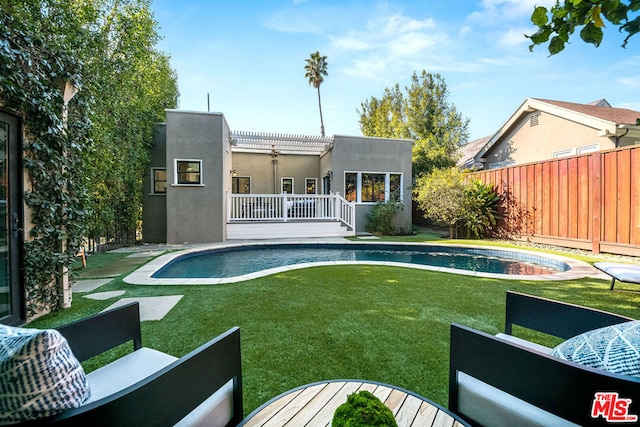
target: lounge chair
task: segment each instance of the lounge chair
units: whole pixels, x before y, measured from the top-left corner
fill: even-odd
[[[610,286],[610,290],[614,290],[615,281],[625,282],[629,283],[640,284],[640,265],[626,264],[607,262],[594,263],[594,267],[602,271],[612,277]]]

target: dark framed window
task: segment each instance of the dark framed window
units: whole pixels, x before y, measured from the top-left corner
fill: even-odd
[[[250,194],[250,177],[232,177],[232,193],[237,194]]]
[[[357,200],[357,189],[358,173],[345,173],[345,200],[356,202]]]
[[[401,201],[401,174],[389,174],[389,200],[397,201]]]
[[[166,178],[166,168],[152,168],[152,194],[165,194],[167,185]]]
[[[287,178],[282,178],[282,185],[281,183],[282,189],[282,193],[292,194],[294,193],[293,188],[294,190],[294,179],[290,177],[285,177]]]
[[[315,178],[306,178],[305,183],[306,190],[306,194],[317,194],[317,179]]]
[[[399,201],[403,201],[402,178],[402,174],[394,173],[353,172],[345,172],[345,198],[349,201],[360,203],[371,203],[382,202],[392,200]]]
[[[179,185],[202,185],[202,160],[176,160],[176,179],[175,183]]]
[[[361,202],[376,202],[385,200],[385,174],[362,173],[362,181]]]

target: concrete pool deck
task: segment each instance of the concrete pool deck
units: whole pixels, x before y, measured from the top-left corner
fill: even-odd
[[[126,283],[138,285],[207,285],[239,282],[278,273],[304,268],[319,266],[352,265],[373,265],[392,266],[451,273],[470,276],[500,279],[538,281],[561,280],[568,280],[586,277],[591,277],[608,280],[608,276],[600,272],[588,263],[565,257],[522,249],[505,249],[489,246],[467,245],[441,244],[430,242],[423,243],[415,242],[385,242],[368,240],[354,241],[342,238],[329,238],[313,239],[306,238],[302,239],[286,239],[230,241],[212,244],[190,245],[181,248],[179,244],[166,249],[181,249],[158,257],[134,271],[123,279]],[[323,243],[393,245],[401,246],[418,245],[468,248],[521,253],[536,257],[541,257],[565,263],[570,266],[569,270],[552,274],[536,275],[525,275],[486,273],[466,270],[396,262],[374,261],[336,261],[305,263],[268,269],[233,277],[221,278],[153,278],[153,274],[172,260],[184,255],[213,249],[280,244],[312,244]]]

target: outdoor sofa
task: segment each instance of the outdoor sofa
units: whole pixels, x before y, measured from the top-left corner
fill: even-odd
[[[611,364],[622,363],[626,366],[622,371],[629,372],[640,369],[638,354],[638,322],[627,323],[634,319],[602,311],[508,291],[506,296],[505,333],[494,336],[459,324],[451,324],[449,396],[449,409],[476,425],[491,426],[560,426],[619,425],[640,420],[640,379],[637,371],[630,375],[609,372],[584,365],[598,362],[592,357],[579,358],[592,351],[605,350],[597,342],[599,338],[619,330],[636,331],[631,340],[622,339],[607,347],[610,352],[615,348],[623,354],[622,341],[636,345],[635,350],[626,348],[626,354]],[[560,344],[551,355],[553,349],[512,336],[513,324],[567,340]],[[570,353],[574,360],[579,360],[580,364],[563,359]]]
[[[58,328],[59,333],[46,329],[44,346],[32,347],[46,349],[70,349],[75,359],[66,357],[70,352],[59,352],[45,360],[60,371],[73,364],[60,363],[61,353],[68,360],[83,361],[123,344],[133,343],[133,351],[98,369],[85,375],[81,368],[68,370],[52,375],[53,383],[69,381],[55,397],[73,398],[85,392],[88,384],[92,396],[77,407],[64,410],[56,414],[25,422],[20,425],[33,426],[49,425],[72,426],[188,426],[198,425],[215,426],[234,426],[240,422],[243,414],[240,332],[236,326],[182,357],[177,358],[150,348],[142,347],[139,308],[138,303],[132,303]],[[37,373],[35,381],[45,389],[50,372]],[[49,404],[54,397],[39,397],[39,410],[43,410],[42,403]],[[5,410],[10,401],[2,401]],[[30,355],[35,361],[39,357]]]

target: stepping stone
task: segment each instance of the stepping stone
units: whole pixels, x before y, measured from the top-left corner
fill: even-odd
[[[371,235],[367,236],[357,236],[358,239],[365,240],[374,240],[379,239],[379,237]]]
[[[102,279],[97,279],[79,280],[75,281],[72,285],[72,293],[80,293],[91,292],[100,287],[113,280],[109,278],[104,278]]]
[[[118,301],[107,308],[105,311],[114,308],[116,308],[131,302],[138,302],[140,305],[140,315],[141,321],[150,320],[161,320],[179,301],[184,295],[173,295],[171,296],[143,297],[129,298],[123,298]]]
[[[109,291],[107,292],[103,292],[85,295],[84,298],[87,298],[95,300],[105,300],[116,297],[121,296],[125,294],[125,291]]]

